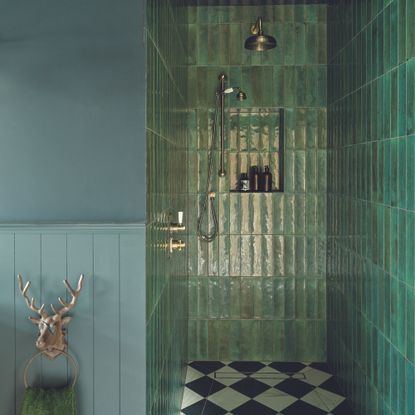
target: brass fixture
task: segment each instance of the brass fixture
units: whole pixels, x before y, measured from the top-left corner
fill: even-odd
[[[170,238],[169,243],[169,250],[171,254],[174,250],[181,251],[186,247],[186,243],[184,241],[177,239]]]
[[[220,168],[218,173],[220,177],[226,176],[226,172],[224,168],[224,159],[225,155],[224,144],[224,140],[225,132],[224,134],[225,124],[225,95],[236,92],[236,98],[240,101],[244,101],[247,97],[246,93],[241,90],[239,86],[233,87],[225,88],[225,83],[226,77],[224,74],[220,74],[218,78],[220,82],[220,88],[218,93],[220,100],[220,123],[221,121],[220,130]]]
[[[39,333],[36,342],[36,346],[43,355],[52,360],[67,351],[66,334],[66,327],[70,322],[73,317],[63,316],[75,307],[83,285],[84,276],[81,274],[78,281],[77,290],[73,289],[67,280],[63,281],[72,298],[69,303],[65,302],[60,296],[58,300],[62,306],[58,311],[52,303],[51,308],[54,314],[50,316],[45,310],[45,303],[38,308],[36,306],[34,296],[30,300],[28,296],[28,291],[31,284],[29,280],[23,287],[22,277],[19,273],[18,280],[19,290],[24,298],[28,307],[39,315],[40,319],[30,316],[29,318],[32,323],[38,326]]]
[[[171,222],[169,226],[169,230],[170,232],[174,232],[185,231],[186,229],[186,227],[183,222],[183,211],[179,211],[178,214],[178,221],[176,222]]]
[[[78,377],[79,373],[79,369],[78,364],[75,358],[67,352],[60,350],[59,352],[59,356],[64,355],[72,367],[73,373],[73,379],[71,385],[72,388],[74,388],[76,384]],[[25,388],[28,389],[29,387],[28,372],[33,362],[37,357],[45,355],[47,356],[45,352],[41,350],[35,353],[30,359],[27,363],[24,369],[24,373],[23,377],[24,383]]]
[[[265,35],[263,32],[262,17],[258,17],[256,22],[251,28],[251,32],[253,36],[248,37],[245,42],[245,48],[251,50],[260,51],[264,51],[275,48],[277,45],[276,39],[269,35]]]

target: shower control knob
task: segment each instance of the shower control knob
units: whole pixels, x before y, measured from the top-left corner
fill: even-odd
[[[179,211],[178,214],[178,221],[177,223],[173,222],[170,223],[169,230],[171,232],[185,231],[186,229],[186,228],[183,222],[183,211]]]

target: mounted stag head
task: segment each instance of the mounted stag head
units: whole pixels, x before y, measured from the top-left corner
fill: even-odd
[[[74,291],[67,280],[63,281],[72,298],[68,304],[61,297],[57,298],[62,306],[58,311],[51,303],[51,308],[54,314],[50,316],[45,312],[45,303],[39,308],[36,307],[34,298],[29,299],[28,295],[28,291],[31,284],[29,280],[23,287],[23,280],[19,273],[18,278],[19,289],[25,299],[27,304],[30,309],[38,314],[40,318],[29,317],[30,321],[34,324],[38,326],[39,332],[36,343],[36,347],[46,355],[49,359],[53,359],[60,355],[62,351],[66,351],[67,347],[65,337],[66,331],[65,327],[71,322],[72,317],[64,317],[65,314],[75,307],[83,285],[84,276],[81,273],[78,283],[77,289]]]

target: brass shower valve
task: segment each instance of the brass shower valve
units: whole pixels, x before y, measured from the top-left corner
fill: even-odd
[[[170,238],[169,243],[169,250],[171,254],[174,250],[181,251],[186,247],[186,243],[184,241],[177,239]]]

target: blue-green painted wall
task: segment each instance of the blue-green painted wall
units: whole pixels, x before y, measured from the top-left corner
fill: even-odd
[[[39,301],[54,302],[64,291],[62,280],[67,276],[73,283],[81,272],[86,276],[85,286],[69,328],[69,347],[80,363],[80,376],[77,388],[80,415],[145,414],[145,225],[101,225],[105,222],[144,222],[146,218],[145,135],[145,38],[144,34],[145,0],[98,0],[61,2],[19,0],[0,3],[0,220],[3,224],[0,230],[0,327],[2,334],[0,365],[2,376],[0,383],[0,414],[19,414],[23,390],[22,373],[25,362],[35,350],[36,328],[26,320],[29,312],[16,288],[16,274],[20,272],[32,282],[33,293]],[[34,366],[31,378],[38,384],[53,386],[67,381],[67,368],[63,360]],[[35,223],[40,221],[49,223],[64,222],[98,223],[94,225],[48,225],[6,226],[4,223]]]
[[[43,221],[139,221],[145,219],[145,88],[144,0],[91,0],[57,1],[3,0],[0,7],[0,222]]]

